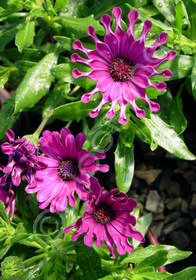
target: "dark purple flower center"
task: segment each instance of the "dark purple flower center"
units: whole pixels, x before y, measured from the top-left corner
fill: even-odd
[[[104,205],[99,205],[101,206],[97,207],[93,216],[96,221],[97,222],[103,224],[109,223],[112,219],[112,211],[108,206]]]
[[[60,177],[64,180],[68,181],[74,179],[76,176],[78,172],[78,166],[76,161],[74,160],[63,160],[65,161],[61,161],[58,168],[58,173]]]
[[[126,59],[122,58],[115,58],[110,65],[110,69],[109,67],[110,73],[114,81],[119,81],[124,82],[130,79],[132,72],[133,67],[130,62]]]

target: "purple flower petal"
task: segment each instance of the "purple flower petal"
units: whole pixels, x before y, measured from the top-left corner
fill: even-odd
[[[44,131],[43,135],[40,139],[40,148],[47,156],[37,156],[41,165],[44,165],[44,168],[35,172],[33,177],[29,180],[29,184],[25,189],[27,193],[33,193],[38,192],[37,199],[39,203],[39,206],[42,210],[50,204],[50,210],[53,214],[56,211],[64,211],[68,202],[70,206],[74,206],[76,202],[75,193],[83,200],[87,200],[89,193],[87,189],[90,188],[90,175],[84,173],[83,167],[83,163],[87,161],[88,165],[86,172],[87,173],[94,171],[101,171],[105,172],[109,169],[106,164],[101,165],[94,162],[98,159],[105,159],[105,153],[90,154],[90,152],[83,149],[82,148],[86,138],[85,133],[79,133],[75,139],[69,130],[65,128],[61,130],[60,134],[56,131],[51,132],[49,131]],[[20,179],[20,176],[16,177]]]
[[[128,240],[128,237],[131,237],[144,243],[144,239],[141,233],[134,229],[133,227],[136,223],[136,218],[129,213],[136,207],[137,203],[136,201],[130,198],[125,194],[117,190],[119,189],[114,189],[110,191],[105,191],[99,184],[97,179],[92,177],[90,180],[91,182],[91,191],[88,196],[88,199],[86,203],[86,209],[84,215],[70,227],[64,229],[64,234],[68,233],[72,228],[79,228],[72,234],[72,240],[75,241],[81,234],[86,233],[84,237],[84,241],[85,245],[89,246],[93,246],[94,236],[96,240],[95,242],[98,247],[101,247],[104,240],[113,257],[115,258],[115,254],[113,246],[115,245],[119,254],[122,255],[127,252],[132,253],[133,251],[133,247]]]
[[[171,51],[163,57],[159,58],[153,57],[154,51],[158,47],[166,42],[168,35],[162,31],[158,38],[151,46],[145,46],[146,37],[149,31],[152,27],[152,21],[146,20],[143,24],[143,29],[139,38],[135,41],[134,34],[134,27],[139,15],[137,11],[133,10],[128,14],[129,21],[129,25],[126,33],[121,26],[121,18],[122,10],[118,7],[114,7],[112,11],[115,19],[116,27],[114,33],[111,27],[111,17],[106,14],[100,18],[105,30],[104,43],[98,38],[93,27],[89,26],[86,33],[95,41],[96,50],[86,49],[78,39],[73,44],[73,48],[83,52],[88,58],[82,58],[76,52],[72,56],[72,61],[85,64],[92,68],[92,71],[86,72],[81,72],[77,69],[72,70],[74,78],[87,77],[97,82],[96,87],[90,92],[84,94],[81,99],[83,103],[87,103],[93,95],[100,91],[104,94],[98,106],[89,112],[89,117],[96,118],[100,111],[105,104],[111,102],[111,109],[105,114],[109,119],[113,118],[115,114],[115,108],[118,102],[120,106],[120,116],[118,121],[123,125],[127,123],[126,111],[127,103],[131,105],[137,117],[141,118],[145,116],[145,111],[136,105],[135,98],[140,98],[147,102],[151,111],[158,111],[160,106],[149,99],[144,91],[146,87],[153,87],[160,91],[164,91],[167,85],[163,82],[154,85],[149,79],[152,75],[161,75],[168,78],[171,77],[171,71],[166,70],[158,72],[155,68],[163,62],[174,58],[176,54],[175,51]]]
[[[84,144],[86,140],[86,135],[83,133],[79,133],[76,137],[76,144],[77,152],[80,152],[81,151]]]

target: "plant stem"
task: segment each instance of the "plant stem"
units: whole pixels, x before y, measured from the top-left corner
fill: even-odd
[[[183,40],[174,40],[174,44],[176,44],[191,47],[189,48],[195,49],[196,47],[196,43],[192,42],[188,42]]]
[[[159,243],[157,239],[150,228],[149,228],[147,232],[147,236],[149,240],[152,245],[159,245]],[[159,273],[160,272],[162,272],[166,271],[166,269],[164,265],[158,268]]]
[[[40,259],[43,258],[47,257],[49,255],[45,252],[43,253],[38,255],[26,260],[25,262],[24,260],[24,265],[26,266],[30,265]]]
[[[38,138],[44,128],[48,120],[52,114],[54,110],[53,108],[52,111],[51,109],[45,118],[44,118],[40,124],[37,129],[34,133],[33,135],[37,136]]]
[[[66,125],[65,128],[69,128],[72,122],[73,121],[69,121]]]
[[[70,91],[69,96],[71,96],[81,87],[78,85],[76,86],[75,86],[71,92]]]

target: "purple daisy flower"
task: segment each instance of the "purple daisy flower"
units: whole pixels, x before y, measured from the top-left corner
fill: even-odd
[[[13,185],[10,174],[5,174],[3,171],[3,167],[0,166],[0,200],[5,204],[7,216],[8,216],[10,221],[12,220],[14,214],[15,204],[16,190],[16,186]],[[11,216],[10,214],[11,212]]]
[[[21,178],[29,183],[35,182],[34,178],[35,172],[37,169],[41,169],[45,167],[43,163],[38,160],[38,151],[36,147],[33,143],[31,143],[25,138],[20,138],[15,140],[15,136],[13,131],[11,130],[7,130],[6,134],[10,143],[6,142],[1,145],[1,150],[2,148],[3,153],[8,155],[8,163],[6,167],[4,167],[3,172],[9,174],[11,174],[11,178],[13,185],[18,186],[19,186],[21,182]]]
[[[90,152],[82,149],[83,145],[86,140],[86,137],[84,133],[79,133],[75,138],[67,128],[63,128],[60,133],[60,134],[56,131],[51,132],[46,129],[43,133],[43,137],[40,138],[40,150],[47,156],[39,156],[39,160],[43,163],[47,165],[46,169],[37,171],[35,177],[37,181],[37,185],[28,185],[26,188],[27,193],[33,193],[38,191],[37,199],[40,204],[39,207],[42,209],[46,208],[51,201],[50,210],[52,213],[56,211],[64,211],[66,207],[68,198],[70,206],[74,206],[76,201],[74,196],[75,190],[82,201],[87,199],[88,192],[85,188],[90,188],[90,176],[85,173],[90,173],[97,171],[107,172],[109,170],[109,166],[105,164],[101,165],[97,164],[94,160],[105,159],[105,153],[90,154]]]
[[[163,71],[159,71],[155,69],[162,62],[173,59],[176,55],[175,51],[170,51],[164,56],[160,58],[153,57],[154,50],[167,41],[168,36],[164,31],[160,34],[155,43],[150,46],[145,46],[145,40],[148,33],[152,26],[152,22],[147,19],[144,23],[143,30],[139,38],[135,40],[133,33],[135,23],[139,16],[137,10],[131,10],[128,15],[129,21],[129,26],[125,33],[121,27],[121,15],[122,11],[119,7],[115,7],[112,11],[116,22],[116,28],[114,33],[111,28],[111,17],[106,14],[102,16],[101,21],[105,29],[105,33],[104,42],[100,41],[96,35],[93,26],[89,26],[86,33],[93,38],[96,46],[95,50],[88,49],[82,45],[81,41],[77,40],[73,43],[73,48],[84,53],[89,59],[83,58],[76,53],[72,54],[71,58],[73,62],[79,62],[91,67],[92,71],[88,72],[82,72],[77,69],[73,70],[72,74],[74,78],[84,77],[88,77],[93,80],[98,82],[96,86],[91,92],[84,94],[81,99],[86,104],[94,94],[98,92],[102,92],[103,96],[99,105],[89,113],[90,117],[95,118],[105,103],[111,102],[111,108],[106,114],[109,119],[113,118],[115,114],[115,108],[118,102],[120,106],[120,114],[119,123],[125,124],[127,121],[125,110],[128,103],[132,106],[138,118],[145,117],[145,111],[140,108],[136,105],[135,98],[139,98],[145,100],[148,104],[150,109],[155,112],[159,110],[160,106],[149,99],[146,93],[146,87],[152,87],[160,91],[166,90],[166,83],[162,82],[155,84],[148,79],[154,75],[161,75],[168,78],[172,75],[171,71],[167,69]]]
[[[114,189],[110,191],[105,191],[99,184],[97,178],[91,178],[91,191],[89,195],[88,199],[86,203],[86,210],[83,216],[77,220],[74,224],[64,229],[63,233],[65,234],[77,226],[79,228],[73,233],[72,237],[72,241],[76,241],[81,234],[87,233],[84,237],[84,242],[88,247],[92,246],[94,241],[94,236],[96,239],[96,246],[101,247],[104,239],[107,246],[114,258],[115,258],[115,254],[113,246],[115,244],[116,247],[119,254],[122,255],[127,252],[132,253],[134,248],[129,241],[127,237],[131,237],[141,242],[145,241],[141,233],[134,229],[136,222],[136,218],[130,214],[137,205],[136,201],[130,198],[124,193],[118,191],[118,189]]]

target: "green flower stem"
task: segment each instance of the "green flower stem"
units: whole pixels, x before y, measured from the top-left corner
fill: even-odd
[[[42,121],[38,128],[37,129],[34,134],[38,135],[38,138],[44,128],[48,120],[52,114],[54,110],[53,108]]]
[[[29,14],[25,12],[17,12],[19,13],[14,13],[8,16],[11,17],[25,17]]]
[[[103,259],[101,259],[102,266],[103,265],[107,267],[109,266],[111,266],[109,267],[114,266],[114,261],[107,260]]]
[[[53,108],[52,111],[51,109],[45,118],[44,118],[40,124],[35,132],[31,135],[25,135],[24,137],[28,139],[29,141],[34,143],[34,144],[38,146],[39,142],[39,137],[47,122],[52,114],[54,110]]]
[[[69,128],[72,122],[73,121],[69,121],[66,125],[65,128]]]
[[[73,96],[74,94],[80,87],[78,84],[77,86],[75,86],[71,92],[70,91],[69,96]]]
[[[28,266],[37,261],[40,259],[48,257],[48,253],[45,252],[45,253],[40,254],[31,258],[26,260],[25,262],[24,260],[24,265],[27,266]]]
[[[174,44],[176,44],[191,47],[189,48],[195,49],[196,47],[196,43],[192,42],[188,42],[183,40],[174,40]]]

